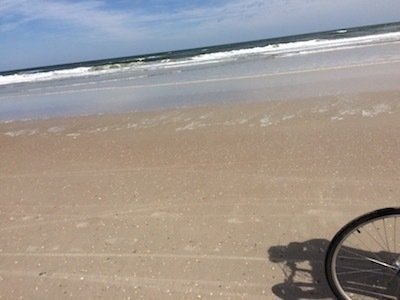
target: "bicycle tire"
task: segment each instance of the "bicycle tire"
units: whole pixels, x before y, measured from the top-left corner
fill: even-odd
[[[400,299],[400,232],[396,232],[398,227],[400,230],[400,208],[386,208],[367,213],[353,220],[339,230],[332,240],[328,248],[325,258],[325,274],[329,285],[332,291],[338,299],[344,300],[357,299],[358,294],[361,298],[359,299]],[[389,229],[391,230],[390,235],[387,234]],[[362,282],[363,278],[365,278],[365,282]],[[359,249],[364,247],[368,249]]]

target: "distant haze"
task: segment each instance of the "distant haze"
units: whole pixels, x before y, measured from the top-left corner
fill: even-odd
[[[174,0],[170,1],[153,0],[0,0],[0,71],[97,59],[132,55],[228,43],[341,28],[400,21],[400,0],[341,0],[337,1],[325,0],[271,0],[267,1],[249,0]]]

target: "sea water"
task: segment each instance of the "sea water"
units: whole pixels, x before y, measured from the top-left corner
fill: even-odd
[[[370,68],[376,76],[374,88],[390,89],[397,85],[400,56],[400,23],[360,27],[240,43],[145,55],[77,63],[29,69],[0,72],[0,121],[107,113],[112,113],[179,106],[198,105],[218,102],[271,100],[281,98],[318,96],[334,94],[358,85],[364,76],[357,73],[357,67]],[[364,89],[369,87],[364,81]],[[317,91],[312,87],[319,87]],[[346,69],[345,73],[339,71]]]

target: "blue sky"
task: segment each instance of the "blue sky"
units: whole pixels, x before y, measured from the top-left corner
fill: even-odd
[[[0,0],[0,71],[38,66],[131,55],[251,40],[287,35],[362,25],[400,21],[400,0],[394,0],[229,0],[86,0]]]

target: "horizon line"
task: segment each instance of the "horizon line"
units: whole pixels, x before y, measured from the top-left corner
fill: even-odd
[[[395,22],[383,23],[377,23],[358,26],[346,27],[342,27],[328,30],[307,32],[296,34],[280,36],[275,36],[261,39],[241,41],[221,44],[205,45],[197,47],[168,50],[156,52],[143,53],[117,57],[100,58],[91,60],[87,60],[71,62],[60,63],[24,68],[13,69],[0,71],[0,76],[6,76],[21,72],[33,71],[43,69],[60,70],[67,66],[73,67],[86,66],[100,66],[111,63],[126,59],[127,60],[131,60],[155,56],[160,56],[173,53],[185,52],[199,50],[206,48],[207,50],[225,46],[237,46],[241,44],[261,42],[264,41],[271,41],[279,39],[297,37],[305,36],[306,37],[314,34],[334,32],[340,30],[348,30],[366,27],[378,27],[388,25],[400,24],[400,20]]]

